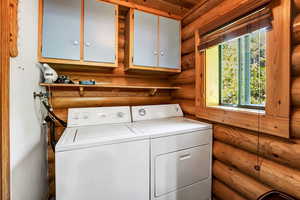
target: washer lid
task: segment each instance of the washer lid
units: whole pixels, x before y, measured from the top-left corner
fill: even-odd
[[[56,146],[56,152],[58,151],[75,150],[73,149],[83,148],[102,145],[106,144],[110,144],[124,142],[132,140],[141,139],[145,137],[137,135],[125,124],[110,124],[108,125],[87,126],[79,127],[67,128]]]
[[[172,118],[160,119],[141,121],[132,123],[132,127],[134,131],[144,135],[150,135],[152,138],[164,136],[175,134],[178,134],[187,132],[191,132],[201,130],[206,130],[212,128],[212,125],[210,124],[205,123],[189,119],[182,117],[174,117]]]

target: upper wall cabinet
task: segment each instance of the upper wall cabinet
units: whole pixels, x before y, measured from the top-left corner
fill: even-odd
[[[118,32],[118,6],[94,0],[40,0],[40,39],[39,58],[40,62],[86,65],[93,65],[107,67],[117,67],[117,60],[118,44],[117,40]]]
[[[180,22],[176,20],[158,16],[151,14],[131,9],[127,17],[127,24],[129,28],[126,33],[126,37],[129,42],[126,44],[127,58],[126,68],[136,70],[150,70],[154,71],[177,72],[181,72],[180,62],[181,64],[181,51],[180,28],[181,30]]]

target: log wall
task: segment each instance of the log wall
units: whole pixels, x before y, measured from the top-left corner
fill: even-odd
[[[300,0],[292,0],[295,12],[294,22],[292,32],[294,39],[294,48],[292,52],[292,69],[293,73],[291,94],[293,107],[291,117],[291,125],[292,139],[286,139],[265,135],[260,133],[222,124],[214,123],[214,139],[213,154],[214,158],[213,167],[213,195],[215,199],[226,200],[231,199],[246,200],[254,200],[264,193],[274,189],[283,191],[299,199],[300,197],[300,94]],[[196,14],[183,18],[183,33],[182,42],[184,49],[182,57],[182,67],[184,70],[182,74],[173,77],[174,84],[182,86],[182,90],[172,93],[173,101],[180,103],[186,115],[191,118],[195,119],[195,92],[191,91],[195,86],[195,53],[190,44],[193,40],[193,32],[202,22],[205,23],[205,14],[201,16]],[[195,10],[203,11],[205,9],[204,13],[211,9],[218,10],[218,6],[211,7],[211,5],[204,6],[199,5]],[[212,5],[216,2],[226,5],[227,2],[232,5],[229,0],[222,1],[210,1]],[[260,166],[260,170],[255,169],[256,164]]]
[[[182,40],[182,61],[181,68],[182,66],[182,71],[180,74],[170,77],[170,79],[174,86],[178,86],[182,88],[181,89],[174,92],[172,92],[173,103],[179,103],[185,114],[190,114],[188,115],[194,116],[195,114],[195,40],[194,36],[193,36],[185,40]]]

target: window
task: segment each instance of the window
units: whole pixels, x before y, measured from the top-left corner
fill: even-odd
[[[242,36],[216,45],[205,50],[206,60],[206,101],[208,106],[215,106],[217,105],[226,106],[259,109],[264,109],[266,98],[266,29],[261,29]]]
[[[290,53],[291,49],[290,22],[290,15],[286,15],[291,9],[289,1],[283,1],[279,4],[272,3],[265,8],[259,8],[251,13],[248,13],[241,17],[220,25],[220,20],[215,20],[216,25],[206,32],[202,31],[208,26],[205,25],[195,32],[195,41],[197,46],[197,50],[195,56],[196,91],[195,112],[197,117],[203,119],[215,122],[269,134],[277,136],[289,138],[291,125],[290,114]],[[222,80],[226,79],[221,70],[225,68],[225,53],[231,55],[233,65],[229,65],[232,71],[231,75],[235,75],[233,85],[230,81],[228,86],[234,89],[234,95],[226,95],[222,97]],[[257,106],[265,109],[260,111],[256,109],[232,108],[235,106],[249,106],[253,108]],[[224,49],[226,47],[231,47],[230,51],[222,51],[222,44]],[[213,18],[216,13],[211,13]],[[220,106],[223,100],[223,106]],[[258,82],[256,77],[259,77]]]
[[[265,104],[266,96],[266,44],[266,29],[262,29],[232,40],[218,45],[219,53],[219,105],[253,108],[263,108]]]

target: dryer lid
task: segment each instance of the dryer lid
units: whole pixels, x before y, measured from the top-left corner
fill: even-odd
[[[150,137],[155,138],[155,137],[171,135],[184,133],[203,130],[211,129],[213,125],[205,123],[189,119],[182,117],[171,117],[173,118],[159,119],[150,120],[135,122],[131,125],[133,130],[134,130],[139,133],[145,135],[150,135]]]

